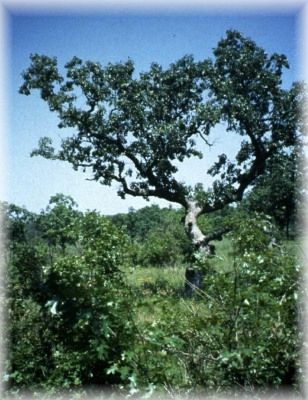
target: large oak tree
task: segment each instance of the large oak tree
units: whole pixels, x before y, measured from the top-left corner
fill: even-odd
[[[50,138],[41,138],[38,149],[32,154],[70,162],[73,168],[91,172],[93,179],[105,185],[118,183],[120,196],[158,197],[180,205],[186,210],[185,229],[195,248],[207,255],[210,250],[210,241],[220,237],[230,227],[219,227],[213,232],[201,232],[197,220],[200,215],[214,212],[242,199],[246,189],[252,186],[258,177],[265,172],[270,161],[282,151],[287,151],[297,145],[303,126],[300,110],[304,95],[302,85],[295,83],[288,90],[282,86],[283,69],[289,67],[285,55],[274,54],[269,55],[252,40],[244,37],[238,31],[228,31],[213,51],[214,58],[196,62],[192,56],[185,56],[165,69],[156,63],[151,64],[149,71],[136,74],[132,60],[103,67],[99,62],[84,61],[75,57],[65,65],[65,72],[61,73],[57,65],[57,60],[43,55],[31,54],[31,65],[23,74],[23,83],[19,91],[27,96],[37,88],[42,99],[47,102],[50,110],[59,116],[59,128],[74,128],[75,132],[64,139],[59,149],[55,149]],[[242,140],[235,158],[223,153],[206,173],[215,178],[211,187],[205,187],[200,184],[194,188],[176,179],[176,173],[181,162],[191,157],[207,157],[198,144],[201,137],[205,149],[212,145],[211,136],[212,128],[218,124],[223,124],[226,143],[230,132],[238,134]]]

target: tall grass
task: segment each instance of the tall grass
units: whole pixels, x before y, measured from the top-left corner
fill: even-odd
[[[124,271],[127,283],[135,293],[139,300],[136,310],[136,322],[143,324],[153,322],[162,318],[166,308],[166,303],[172,312],[184,318],[199,317],[207,315],[209,311],[201,293],[199,297],[200,302],[193,298],[184,297],[185,273],[187,265],[181,264],[176,266],[155,267],[147,266],[143,267],[139,266],[129,268]],[[218,272],[223,273],[229,271],[232,267],[233,258],[232,255],[232,242],[227,238],[222,241],[215,242],[216,250],[216,254],[210,261],[211,267]]]
[[[127,282],[133,289],[140,288],[146,289],[149,288],[154,288],[156,285],[158,289],[165,289],[176,292],[177,291],[184,286],[185,274],[186,265],[177,265],[179,266],[165,267],[161,268],[153,267],[140,267],[130,268],[125,271]]]
[[[159,289],[165,289],[168,291],[176,292],[183,288],[185,280],[185,270],[188,265],[180,264],[176,266],[153,267],[149,266],[143,267],[139,266],[127,268],[124,272],[128,283],[133,289],[141,288],[145,289],[150,288],[154,289],[155,285]],[[232,250],[232,244],[230,239],[227,238],[223,240],[215,242],[216,250],[216,255],[211,259],[210,264],[215,270],[222,272],[226,272],[230,270],[233,261]]]

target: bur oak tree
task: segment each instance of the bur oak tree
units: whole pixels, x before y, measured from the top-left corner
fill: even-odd
[[[303,98],[303,90],[301,84],[295,83],[288,89],[282,86],[283,69],[289,67],[285,55],[268,54],[253,41],[237,31],[227,31],[225,37],[219,41],[213,52],[214,57],[196,62],[192,56],[185,56],[164,69],[157,63],[151,64],[148,72],[135,73],[133,60],[102,66],[99,62],[83,61],[76,56],[60,70],[57,65],[57,59],[37,54],[31,55],[31,64],[23,74],[23,83],[19,92],[28,96],[36,88],[51,111],[56,113],[60,119],[59,128],[74,128],[74,133],[63,139],[59,149],[54,148],[51,138],[44,137],[40,139],[38,148],[31,154],[69,162],[74,168],[92,172],[92,179],[104,185],[118,184],[118,194],[123,198],[127,195],[146,198],[157,197],[181,205],[185,210],[185,229],[195,248],[206,256],[210,253],[210,241],[221,237],[230,227],[222,226],[211,232],[202,232],[197,221],[200,215],[214,212],[241,200],[246,189],[252,186],[258,177],[266,171],[268,162],[284,149],[293,147],[298,142],[302,124],[299,108]],[[217,161],[205,172],[215,179],[209,188],[199,184],[194,188],[176,179],[176,173],[181,163],[190,157],[206,158],[206,150],[213,145],[211,138],[212,128],[219,124],[224,128],[224,140],[228,141],[228,135],[233,132],[241,137],[241,143],[235,157],[225,154],[219,155]],[[197,146],[201,139],[204,147]]]

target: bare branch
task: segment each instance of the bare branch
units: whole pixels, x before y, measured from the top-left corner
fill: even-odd
[[[200,131],[199,134],[203,141],[210,147],[214,146],[213,145],[213,143],[210,143],[204,136]]]

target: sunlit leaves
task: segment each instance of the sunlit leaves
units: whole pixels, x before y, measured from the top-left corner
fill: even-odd
[[[210,138],[211,128],[220,123],[225,123],[227,140],[229,130],[244,137],[241,146],[233,161],[228,155],[221,157],[207,172],[219,179],[210,187],[202,189],[212,195],[204,199],[203,210],[213,211],[233,202],[241,200],[244,192],[266,170],[266,161],[284,149],[295,145],[304,129],[304,121],[298,112],[305,98],[303,85],[295,84],[289,89],[282,88],[282,74],[288,63],[285,55],[275,54],[269,55],[251,39],[243,36],[237,31],[227,31],[225,37],[219,41],[213,52],[214,58],[195,62],[193,56],[186,55],[165,69],[157,63],[152,63],[148,71],[137,74],[132,60],[103,66],[99,63],[74,57],[65,65],[63,75],[59,72],[56,59],[35,54],[31,56],[31,65],[22,75],[24,81],[19,92],[28,95],[34,90],[39,90],[41,96],[58,116],[60,128],[73,128],[75,133],[62,140],[59,151],[53,148],[51,140],[44,137],[32,154],[68,162],[76,169],[80,168],[91,173],[94,180],[106,185],[116,182],[119,186],[118,194],[122,197],[126,195],[148,197],[155,196],[187,206],[189,187],[175,178],[179,164],[191,157],[203,158],[203,152],[197,147],[201,139],[208,146],[212,145]]]

